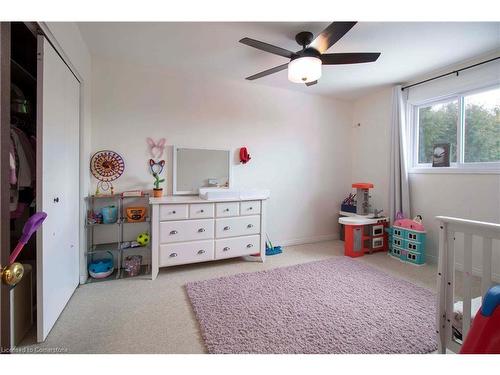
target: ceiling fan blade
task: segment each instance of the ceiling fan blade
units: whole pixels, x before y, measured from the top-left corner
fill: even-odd
[[[276,73],[285,69],[288,67],[288,63],[286,63],[279,66],[266,70],[248,77],[245,78],[248,80],[253,80],[264,77],[265,76]]]
[[[260,50],[281,56],[288,58],[290,58],[295,55],[295,53],[286,49],[279,47],[263,42],[253,39],[245,37],[238,42],[255,48]]]
[[[304,84],[309,87],[310,86],[317,84],[319,82],[317,80],[310,82]]]
[[[325,65],[351,64],[373,62],[377,60],[381,53],[334,53],[330,54],[321,54],[320,58],[324,66]]]
[[[321,53],[325,52],[334,44],[344,36],[357,22],[332,22],[329,26],[322,31],[312,42],[309,46],[314,48]]]

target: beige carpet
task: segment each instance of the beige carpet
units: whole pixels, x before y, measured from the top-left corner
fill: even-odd
[[[50,352],[55,348],[68,353],[202,353],[206,352],[200,333],[184,288],[187,282],[203,280],[245,272],[251,272],[325,259],[343,254],[343,241],[329,241],[320,243],[287,247],[283,254],[268,257],[264,264],[256,262],[246,262],[236,259],[162,269],[156,281],[136,279],[128,279],[84,285],[78,288],[45,342],[41,344],[34,344],[34,333],[26,337],[19,349],[30,352]],[[435,291],[436,277],[436,268],[433,264],[419,267],[403,263],[382,252],[358,258],[359,262],[365,262],[391,274]]]

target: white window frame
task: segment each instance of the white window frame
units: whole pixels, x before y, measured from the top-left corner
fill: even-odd
[[[464,98],[467,96],[500,88],[500,83],[470,90],[463,91],[449,95],[431,99],[415,103],[408,103],[407,112],[407,117],[409,121],[408,133],[409,137],[408,169],[409,173],[473,173],[500,174],[500,161],[492,162],[470,162],[466,163],[464,160],[465,134],[464,133],[465,113]],[[459,114],[457,120],[457,162],[450,162],[450,167],[432,167],[432,163],[418,163],[419,139],[419,109],[430,106],[449,102],[457,99],[459,106]]]

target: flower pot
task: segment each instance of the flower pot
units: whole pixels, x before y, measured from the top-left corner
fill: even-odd
[[[159,189],[154,188],[153,191],[153,197],[158,198],[158,197],[162,197],[163,195],[163,188],[157,188]]]

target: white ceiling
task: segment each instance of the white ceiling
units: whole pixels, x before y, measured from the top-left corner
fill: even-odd
[[[247,76],[287,62],[285,58],[267,53],[238,43],[239,39],[246,36],[295,51],[300,49],[294,39],[295,34],[304,30],[317,34],[326,27],[328,23],[253,22],[224,23],[77,23],[93,57],[162,67],[185,75],[193,71],[198,74],[242,80]],[[327,52],[382,52],[380,58],[374,63],[323,67],[323,76],[317,85],[310,87],[289,82],[286,70],[254,81],[247,81],[248,84],[261,84],[347,99],[353,99],[379,87],[400,82],[406,82],[421,75],[488,52],[500,48],[500,23],[425,23],[363,22],[358,24]]]

